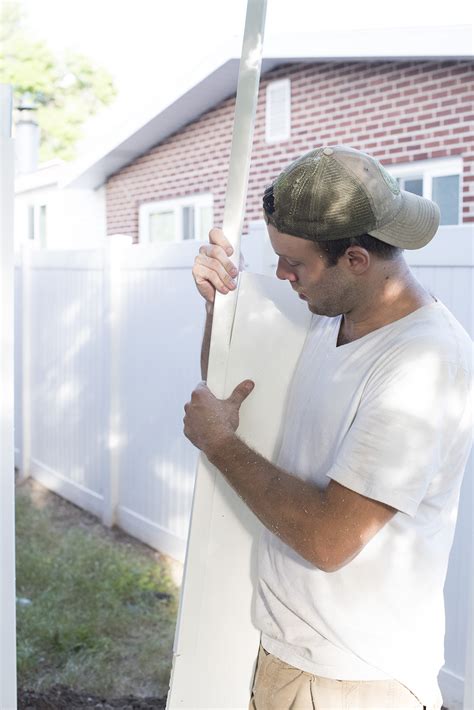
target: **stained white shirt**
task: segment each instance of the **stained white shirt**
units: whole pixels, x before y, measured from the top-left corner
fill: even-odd
[[[472,387],[473,377],[473,355],[471,339],[444,305],[437,301],[346,345],[336,347],[341,318],[314,317],[289,392],[278,467],[325,488],[331,479],[361,494],[394,507],[398,511],[351,562],[335,572],[327,573],[313,566],[266,529],[259,546],[259,581],[256,605],[256,624],[261,629],[263,647],[284,661],[310,673],[342,680],[367,680],[394,679],[404,684],[424,705],[442,705],[436,677],[444,662],[444,611],[443,588],[454,533],[461,482],[473,437]]]

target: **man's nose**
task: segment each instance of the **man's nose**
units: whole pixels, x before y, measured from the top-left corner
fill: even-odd
[[[284,264],[280,258],[277,264],[276,275],[278,279],[283,280],[288,280],[291,282],[297,281],[297,276],[288,266]]]

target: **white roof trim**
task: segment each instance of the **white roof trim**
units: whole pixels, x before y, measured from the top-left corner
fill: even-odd
[[[290,58],[295,61],[337,59],[341,60],[380,59],[409,59],[472,58],[474,54],[473,25],[442,25],[444,26],[398,27],[336,31],[328,31],[316,33],[305,33],[270,37],[264,44],[264,57],[271,57]]]
[[[116,172],[226,98],[234,94],[237,86],[240,46],[206,59],[179,87],[179,91],[171,90],[162,95],[141,115],[122,125],[104,144],[100,151],[85,156],[65,168],[60,186],[96,189]],[[392,59],[471,59],[474,55],[471,25],[456,25],[433,27],[411,27],[314,33],[274,36],[265,41],[262,73],[269,71],[279,64],[290,62],[334,61]]]
[[[50,161],[39,166],[39,168],[33,172],[29,173],[21,173],[15,176],[15,193],[18,194],[58,184],[59,183],[64,165],[64,161],[59,159]]]

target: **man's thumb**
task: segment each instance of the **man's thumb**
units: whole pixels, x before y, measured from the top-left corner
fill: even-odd
[[[248,396],[251,392],[255,386],[253,381],[249,380],[245,380],[237,385],[230,396],[228,401],[233,403],[240,407],[242,403]]]

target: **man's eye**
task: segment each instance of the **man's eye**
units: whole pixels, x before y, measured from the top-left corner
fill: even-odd
[[[288,265],[292,267],[296,267],[300,265],[300,263],[298,262],[294,262],[287,259],[287,261]]]

